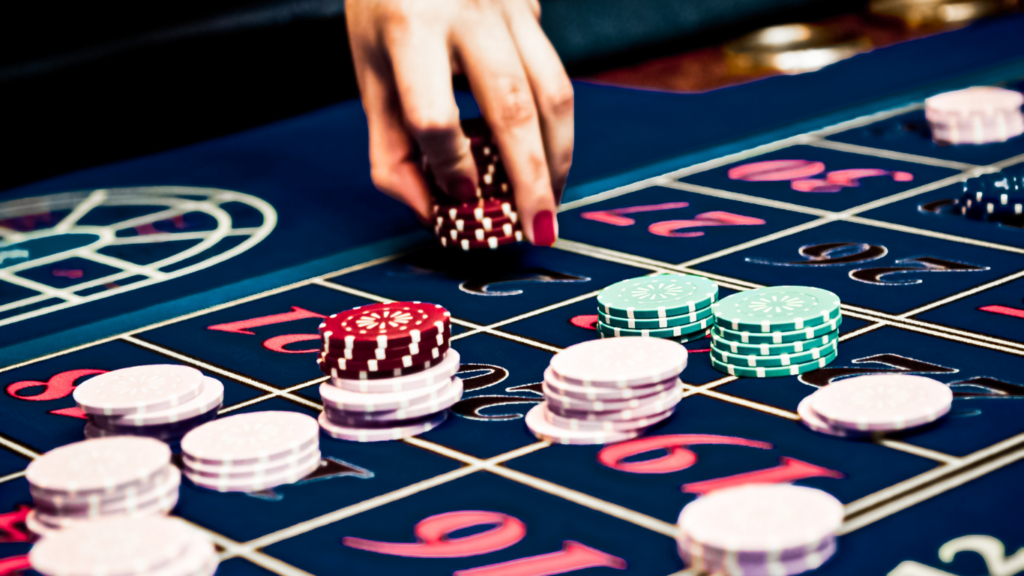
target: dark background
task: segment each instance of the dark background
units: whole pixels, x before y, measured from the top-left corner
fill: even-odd
[[[348,49],[343,0],[294,0],[266,2],[247,0],[159,1],[131,4],[108,2],[23,2],[3,8],[0,20],[0,126],[8,143],[7,161],[0,175],[0,190],[90,166],[151,154],[290,117],[358,96]],[[586,75],[659,56],[717,43],[756,28],[779,23],[811,20],[863,8],[863,0],[548,0],[542,2],[542,23],[573,76]]]

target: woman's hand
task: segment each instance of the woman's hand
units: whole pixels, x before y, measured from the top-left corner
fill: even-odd
[[[453,74],[465,74],[500,151],[514,194],[524,233],[533,244],[550,246],[557,238],[556,210],[573,157],[573,89],[559,58],[539,24],[539,3],[535,0],[347,0],[346,9],[347,23],[364,110],[368,119],[372,178],[377,188],[411,207],[424,222],[431,220],[432,200],[415,153],[417,148],[423,153],[440,187],[453,198],[468,200],[475,198],[477,174],[468,139],[462,133],[451,81]]]

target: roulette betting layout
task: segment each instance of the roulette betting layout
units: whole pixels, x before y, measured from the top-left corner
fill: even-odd
[[[374,190],[369,180],[364,116],[356,102],[186,148],[56,178],[0,193],[0,576],[28,572],[33,501],[25,468],[41,454],[85,438],[86,415],[73,398],[76,388],[104,373],[148,364],[182,364],[223,385],[219,418],[265,411],[295,412],[315,419],[323,412],[320,325],[340,311],[394,301],[434,302],[446,309],[444,345],[458,352],[461,399],[424,434],[388,442],[356,442],[319,435],[319,466],[293,483],[247,492],[217,492],[183,476],[173,514],[195,526],[217,546],[220,576],[334,574],[699,574],[687,569],[676,546],[681,508],[717,490],[749,484],[792,484],[826,492],[842,505],[842,525],[827,545],[834,554],[815,574],[921,576],[1024,573],[1021,483],[1024,471],[1024,219],[968,217],[963,181],[989,174],[1015,174],[1024,164],[1024,136],[989,144],[937,145],[925,114],[925,98],[979,84],[1024,90],[1024,14],[858,55],[815,72],[693,94],[649,92],[580,82],[576,86],[577,157],[559,215],[559,241],[553,249],[519,243],[465,252],[444,246],[399,205]],[[675,412],[636,438],[605,446],[556,444],[532,435],[525,416],[546,398],[545,372],[554,355],[573,345],[641,328],[618,322],[597,294],[612,284],[656,272],[702,276],[717,285],[719,299],[761,288],[797,284],[838,294],[843,319],[824,367],[769,379],[715,369],[731,351],[711,342],[727,329],[680,343],[689,351]],[[852,376],[925,376],[946,384],[954,399],[941,420],[909,430],[843,438],[802,424],[804,398]],[[764,358],[803,352],[780,342]],[[474,117],[473,100],[461,94],[460,110]],[[780,370],[769,359],[751,369]],[[709,321],[691,309],[690,325]],[[160,473],[179,476],[161,461]]]

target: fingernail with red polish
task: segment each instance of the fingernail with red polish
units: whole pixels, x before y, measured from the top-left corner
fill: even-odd
[[[538,246],[553,246],[556,239],[554,214],[550,211],[544,210],[535,215],[533,221],[533,234],[534,244]]]

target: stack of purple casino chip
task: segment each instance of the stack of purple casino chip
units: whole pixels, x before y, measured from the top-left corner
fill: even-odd
[[[424,433],[438,426],[446,420],[449,408],[461,399],[463,392],[463,382],[455,376],[460,367],[460,355],[453,349],[449,349],[440,362],[421,371],[400,376],[370,380],[333,378],[319,387],[324,409],[318,420],[323,432],[336,439],[361,442],[371,442],[395,440]]]
[[[144,365],[112,371],[92,378],[78,386],[73,394],[76,402],[89,418],[84,431],[86,438],[98,438],[123,435],[146,436],[168,442],[177,441],[193,428],[216,418],[218,409],[223,405],[224,389],[223,384],[193,368],[175,365]]]
[[[35,506],[26,520],[27,527],[36,534],[46,535],[102,518],[113,517],[138,517],[168,514],[177,503],[181,474],[170,462],[171,452],[167,445],[155,439],[125,436],[82,441],[51,450],[32,462],[25,471]]]
[[[701,497],[684,507],[678,521],[677,550],[687,566],[697,571],[726,576],[789,576],[813,570],[824,564],[836,551],[836,533],[843,522],[843,507],[839,501],[827,493],[816,489],[785,484],[753,484],[719,490]]]
[[[181,444],[185,476],[197,486],[221,492],[256,492],[300,481],[320,467],[319,426],[316,419],[304,414],[285,411],[262,411],[234,415],[207,423],[191,431],[181,440]]]
[[[632,439],[672,415],[684,392],[684,386],[678,377],[687,365],[687,351],[681,344],[670,340],[638,337],[625,337],[584,342],[568,348],[555,356],[544,374],[543,390],[545,402],[530,410],[526,417],[527,426],[539,438],[562,444],[604,444]]]
[[[832,436],[848,438],[861,438],[883,433],[911,429],[935,422],[948,413],[952,406],[953,394],[947,385],[927,377],[903,374],[876,374],[843,379],[823,387],[800,402],[798,412],[803,423],[813,431]]]

